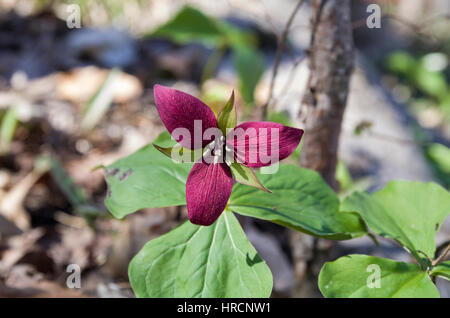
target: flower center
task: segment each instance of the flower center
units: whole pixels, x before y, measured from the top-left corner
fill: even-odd
[[[203,154],[203,158],[213,156],[213,160],[214,164],[221,163],[225,162],[230,167],[234,158],[234,153],[232,149],[226,144],[224,135],[219,138],[217,138],[208,144],[205,148]]]

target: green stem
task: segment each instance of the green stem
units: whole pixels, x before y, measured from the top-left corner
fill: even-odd
[[[204,67],[201,78],[201,84],[202,84],[208,79],[214,76],[214,74],[226,50],[227,46],[225,42],[223,42],[216,47],[208,59],[205,66]]]

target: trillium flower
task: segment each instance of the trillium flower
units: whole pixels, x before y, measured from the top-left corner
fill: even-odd
[[[303,130],[285,126],[281,124],[272,122],[245,122],[236,126],[237,119],[234,104],[234,93],[217,117],[211,109],[200,100],[186,93],[165,86],[155,85],[154,90],[155,103],[161,120],[178,145],[170,148],[164,148],[154,145],[158,150],[174,159],[174,152],[187,154],[189,159],[195,162],[188,176],[186,186],[186,199],[189,219],[192,223],[200,225],[211,225],[225,209],[232,191],[234,177],[235,181],[269,192],[258,180],[252,169],[271,165],[289,156],[297,147],[303,134]]]

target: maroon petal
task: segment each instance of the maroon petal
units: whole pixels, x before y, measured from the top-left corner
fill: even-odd
[[[186,187],[186,195],[188,214],[189,219],[192,223],[200,225],[211,225],[220,215],[224,210],[231,194],[233,183],[232,175],[230,169],[227,165],[219,163],[217,164],[208,164],[201,162],[194,165],[188,176]]]
[[[217,120],[212,110],[200,100],[186,93],[167,87],[159,85],[154,85],[154,93],[155,103],[160,117],[167,129],[172,135],[182,146],[191,149],[195,149],[206,145],[211,141],[207,140],[203,141],[203,133],[207,128],[217,128]],[[184,128],[188,136],[181,136],[179,131],[173,131],[178,128]],[[201,120],[201,126],[194,126],[194,120]],[[195,138],[199,139],[195,143]]]
[[[236,161],[246,166],[255,168],[259,167],[268,166],[286,158],[295,150],[299,143],[303,134],[304,130],[285,126],[281,124],[272,122],[245,122],[236,127],[227,137],[227,145],[234,148],[235,157]]]

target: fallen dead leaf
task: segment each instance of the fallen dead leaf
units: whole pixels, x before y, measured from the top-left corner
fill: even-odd
[[[65,73],[60,73],[57,84],[57,93],[60,98],[72,101],[77,104],[88,102],[94,95],[108,76],[109,70],[100,68],[93,66],[76,68],[69,72]],[[141,82],[135,76],[122,72],[121,73],[118,79],[113,98],[114,102],[124,103],[135,99],[141,95],[143,90]]]

